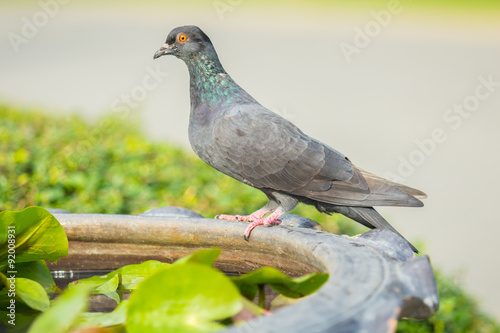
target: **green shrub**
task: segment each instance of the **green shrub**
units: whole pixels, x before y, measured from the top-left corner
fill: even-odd
[[[251,213],[265,204],[266,198],[261,192],[238,182],[212,169],[191,153],[167,143],[154,143],[146,139],[136,126],[112,116],[103,119],[93,125],[89,125],[76,116],[66,117],[50,116],[37,112],[0,105],[0,199],[0,210],[20,210],[28,206],[40,206],[48,208],[61,208],[77,213],[101,213],[136,214],[155,207],[170,206],[179,206],[194,210],[209,218],[220,213]],[[477,304],[451,279],[437,273],[438,288],[440,292],[441,309],[435,316],[425,321],[401,321],[397,332],[500,332],[499,328],[492,319],[480,313]],[[317,220],[329,231],[351,235],[363,230],[358,225],[338,216],[327,216],[306,205],[301,205],[293,212]]]

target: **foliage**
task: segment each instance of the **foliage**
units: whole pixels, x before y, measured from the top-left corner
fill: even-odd
[[[207,166],[192,154],[166,143],[153,143],[145,139],[133,125],[112,117],[106,118],[91,126],[76,117],[57,117],[0,105],[0,199],[0,209],[18,210],[30,205],[59,208],[80,213],[111,213],[136,214],[154,207],[169,206],[180,206],[195,210],[208,217],[221,213],[249,213],[261,207],[265,202],[265,198],[260,192],[224,176]],[[437,315],[426,321],[403,320],[399,323],[398,332],[500,332],[499,328],[491,318],[481,314],[475,301],[461,289],[454,280],[436,272],[441,305]],[[327,216],[318,213],[312,208],[302,204],[294,213],[309,217],[319,222],[330,231],[338,233],[355,234],[361,230],[356,224],[337,216]],[[88,322],[121,322],[126,312],[126,305],[122,304],[110,317],[97,314],[84,316]],[[51,287],[49,283],[38,280],[47,292]],[[120,301],[118,292],[113,298]],[[142,281],[139,277],[134,287]],[[139,267],[129,267],[131,271]]]
[[[63,229],[57,220],[45,209],[38,207],[30,207],[18,212],[6,211],[0,213],[0,287],[0,319],[6,325],[10,325],[21,328],[28,324],[38,311],[46,311],[50,305],[49,297],[58,290],[45,262],[46,259],[55,262],[60,258],[68,255],[68,241]]]
[[[68,332],[75,322],[82,314],[88,306],[88,297],[91,290],[91,286],[82,285],[74,288],[65,290],[54,302],[50,308],[41,315],[37,317],[29,329],[27,333],[44,333],[48,332],[55,333],[63,333]]]
[[[320,287],[327,280],[328,274],[311,274],[304,277],[290,278],[274,268],[266,267],[243,276],[229,278],[212,266],[222,251],[217,248],[199,251],[170,264],[152,260],[137,264],[125,266],[101,276],[95,276],[73,282],[51,305],[49,298],[57,289],[44,260],[54,261],[68,254],[68,242],[62,226],[47,210],[37,207],[31,207],[21,211],[5,211],[0,214],[0,240],[3,252],[0,258],[0,281],[1,285],[0,302],[7,311],[2,313],[3,328],[20,331],[29,325],[28,333],[68,332],[77,327],[91,327],[110,328],[130,332],[208,332],[219,330],[232,323],[231,318],[245,308],[257,315],[263,314],[264,310],[251,303],[258,290],[263,290],[265,284],[269,284],[276,290],[286,296],[299,297],[309,295]],[[91,294],[103,294],[115,300],[119,304],[112,313],[86,313]],[[128,300],[123,300],[123,291],[132,291]],[[256,291],[245,301],[246,292],[252,288]],[[9,307],[13,303],[12,313]]]
[[[269,284],[274,291],[290,298],[298,298],[312,293],[328,279],[328,274],[309,274],[298,278],[292,279],[278,270],[272,267],[263,267],[257,270],[237,277],[233,277],[233,281],[242,292],[245,297],[251,300],[254,299],[257,294],[259,285]]]
[[[16,264],[27,262],[32,262],[38,260],[49,260],[55,262],[60,258],[68,255],[68,242],[64,230],[57,220],[50,213],[44,209],[39,207],[30,207],[18,212],[7,211],[0,213],[0,268],[8,265],[12,266]],[[8,260],[12,255],[12,261]]]
[[[187,262],[177,265],[172,265],[159,270],[139,284],[137,289],[130,296],[127,312],[126,327],[128,333],[143,332],[209,332],[223,329],[225,325],[215,322],[235,315],[242,309],[243,305],[239,291],[227,276],[209,266]]]
[[[171,265],[152,260],[141,264],[125,266],[106,275],[79,280],[70,285],[69,289],[87,285],[95,292],[110,296],[112,292],[122,295],[121,290],[134,290],[128,301],[116,300],[119,304],[116,310],[109,314],[83,314],[77,326],[96,326],[125,325],[128,332],[158,331],[181,332],[203,332],[224,328],[214,320],[226,319],[235,315],[244,307],[256,314],[263,314],[262,310],[248,302],[254,299],[267,283],[277,292],[285,296],[297,298],[313,293],[327,280],[328,274],[317,273],[295,278],[290,278],[278,270],[270,267],[264,267],[250,273],[239,276],[227,277],[211,267],[221,252],[218,248],[207,250],[201,250],[178,260]],[[127,281],[134,281],[133,285]],[[259,294],[259,298],[265,296]]]

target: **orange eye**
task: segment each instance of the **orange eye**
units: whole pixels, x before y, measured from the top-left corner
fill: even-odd
[[[188,36],[185,34],[183,33],[181,33],[177,36],[178,42],[183,43],[188,41]]]

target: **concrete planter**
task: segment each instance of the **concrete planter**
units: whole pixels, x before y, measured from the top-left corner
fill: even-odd
[[[53,214],[63,226],[69,238],[69,257],[60,259],[51,269],[76,272],[86,270],[110,270],[126,265],[153,259],[170,262],[200,249],[219,247],[223,252],[214,266],[227,273],[245,273],[263,266],[273,266],[292,276],[298,276],[313,272],[327,272],[331,277],[318,292],[293,305],[282,308],[271,315],[248,321],[246,324],[229,328],[226,332],[389,332],[395,331],[398,318],[404,317],[422,319],[432,316],[438,309],[438,296],[433,272],[427,256],[414,257],[411,250],[404,241],[390,231],[373,230],[356,237],[340,236],[309,228],[286,226],[298,223],[292,218],[284,221],[281,226],[270,228],[259,227],[254,230],[249,242],[244,241],[242,235],[247,223],[200,218],[199,214],[172,207],[152,210],[137,216],[126,215],[73,214],[55,210]]]

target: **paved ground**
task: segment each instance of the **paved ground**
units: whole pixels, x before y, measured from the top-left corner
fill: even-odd
[[[304,130],[348,155],[354,163],[377,174],[395,177],[407,184],[424,190],[429,196],[423,209],[386,208],[380,210],[410,240],[425,240],[433,263],[449,272],[459,272],[466,287],[482,301],[485,308],[500,319],[500,270],[497,259],[500,212],[496,207],[500,185],[499,171],[500,75],[500,25],[490,18],[450,19],[417,11],[403,0],[398,8],[347,9],[338,7],[315,9],[272,7],[253,8],[248,2],[229,1],[201,2],[194,7],[169,4],[139,5],[86,3],[75,1],[62,5],[53,0],[39,2],[4,5],[0,13],[0,101],[46,108],[58,113],[77,112],[92,120],[112,109],[119,117],[140,117],[147,132],[153,139],[175,141],[186,146],[189,105],[187,69],[178,59],[165,57],[153,62],[152,55],[162,44],[171,28],[185,24],[197,24],[209,33],[228,72],[261,103],[288,117]]]

